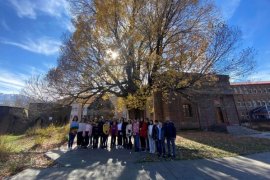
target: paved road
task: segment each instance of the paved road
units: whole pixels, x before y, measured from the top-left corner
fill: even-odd
[[[246,156],[242,156],[218,159],[211,159],[179,161],[167,161],[147,163],[136,163],[137,159],[143,158],[145,154],[127,151],[122,149],[110,151],[102,150],[76,150],[68,152],[62,149],[53,151],[47,154],[56,160],[62,166],[43,169],[27,169],[13,177],[11,179],[15,180],[22,179],[86,179],[122,179],[126,180],[141,179],[221,179],[270,179],[270,153],[263,153]]]

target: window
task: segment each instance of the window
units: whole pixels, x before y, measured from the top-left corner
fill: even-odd
[[[264,102],[262,102],[262,105],[265,106],[267,104]]]
[[[237,104],[240,108],[241,105],[241,102],[239,102],[241,101],[237,102]]]
[[[256,95],[257,91],[257,90],[255,89],[253,90]]]
[[[183,111],[184,117],[192,117],[192,109],[190,104],[183,104]]]
[[[259,101],[257,101],[257,106],[261,106],[261,102]]]
[[[248,91],[251,95],[252,93],[252,89],[249,89]]]

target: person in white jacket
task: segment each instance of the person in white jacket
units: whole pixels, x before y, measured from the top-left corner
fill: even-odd
[[[150,153],[154,154],[155,152],[155,142],[153,138],[153,125],[154,127],[153,122],[151,119],[150,122],[148,123],[150,123],[148,127],[148,137],[149,143]]]
[[[126,135],[128,140],[127,149],[132,149],[132,140],[131,142],[132,134],[132,121],[130,120],[129,119],[128,124],[126,127]]]

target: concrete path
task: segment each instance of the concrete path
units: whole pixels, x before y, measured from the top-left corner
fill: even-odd
[[[27,169],[9,179],[15,180],[26,179],[26,180],[37,179],[107,179],[122,179],[126,180],[141,179],[205,179],[270,179],[270,153],[263,153],[246,156],[242,156],[217,159],[211,159],[179,161],[166,161],[147,163],[137,163],[138,159],[144,158],[145,154],[143,153],[137,153],[130,151],[121,149],[109,151],[100,149],[96,150],[82,149],[66,152],[64,148],[47,153],[47,155],[55,159],[61,166],[42,169]]]

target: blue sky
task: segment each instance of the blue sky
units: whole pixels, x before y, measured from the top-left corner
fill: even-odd
[[[0,0],[0,93],[18,93],[23,86],[25,81],[32,75],[44,73],[50,68],[56,65],[57,58],[59,54],[59,48],[63,34],[72,32],[74,29],[70,20],[69,6],[66,0]],[[255,73],[247,77],[246,80],[257,81],[270,80],[270,61],[268,57],[270,56],[270,0],[215,0],[216,3],[225,19],[229,24],[237,26],[243,31],[243,46],[253,46],[257,52],[256,60],[258,65]]]

